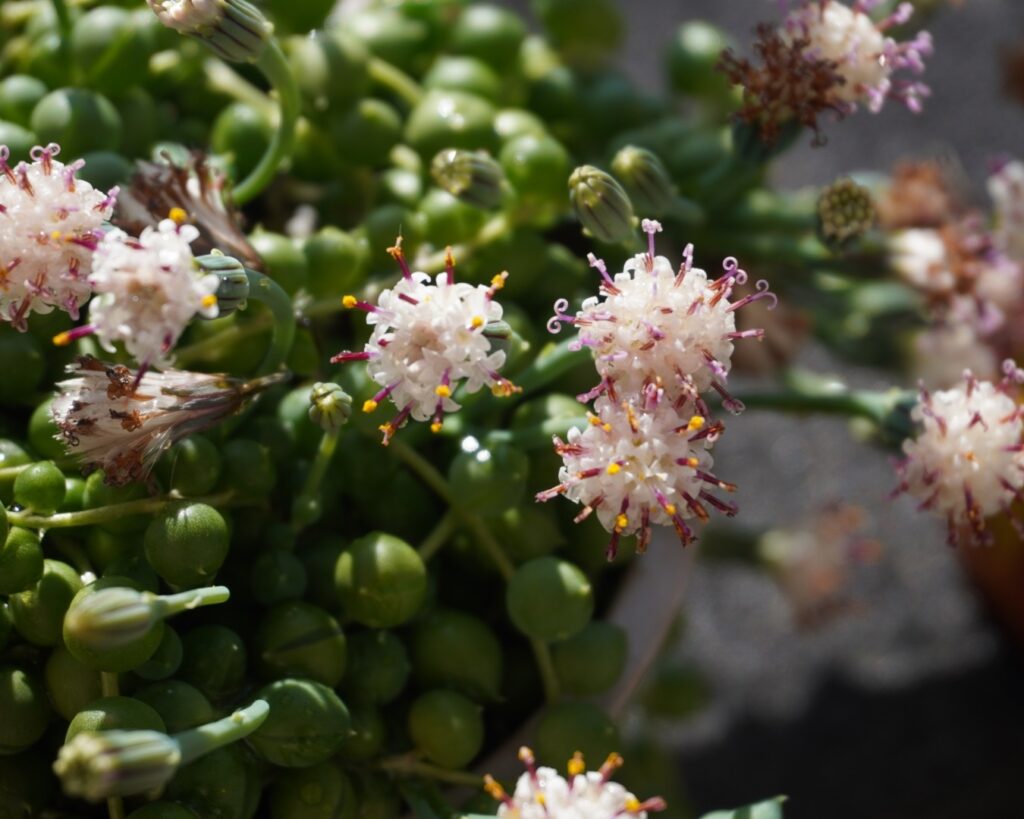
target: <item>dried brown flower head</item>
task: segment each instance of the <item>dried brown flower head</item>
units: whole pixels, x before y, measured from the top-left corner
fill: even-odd
[[[762,23],[756,28],[757,36],[754,48],[759,63],[736,56],[730,48],[723,52],[718,67],[732,83],[744,87],[743,102],[737,114],[740,120],[758,129],[761,137],[766,143],[775,143],[783,127],[794,122],[813,130],[817,145],[823,141],[818,122],[819,116],[826,111],[833,111],[841,118],[845,112],[844,107],[837,104],[836,89],[845,84],[836,62],[815,58],[808,53],[809,40],[798,37],[784,37],[777,29],[766,23]]]

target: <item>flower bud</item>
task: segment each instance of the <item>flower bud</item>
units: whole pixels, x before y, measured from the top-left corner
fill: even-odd
[[[309,418],[326,432],[333,432],[337,430],[347,422],[351,415],[352,398],[338,385],[334,383],[315,383],[310,393],[310,399]]]
[[[485,152],[448,149],[438,153],[431,164],[431,174],[438,186],[462,201],[482,209],[494,209],[500,205],[504,196],[505,175],[499,163]]]
[[[160,789],[173,778],[181,761],[181,753],[177,743],[170,737],[157,731],[107,731],[103,732],[82,732],[60,750],[53,769],[61,780],[65,793],[95,802],[114,796],[125,796],[143,793]]]
[[[233,62],[255,61],[259,57],[274,29],[259,9],[245,0],[148,0],[149,5],[162,23],[184,35],[201,40],[222,59]]]
[[[870,192],[849,178],[844,178],[823,189],[818,201],[818,233],[827,244],[842,245],[867,233],[876,223],[876,212]]]
[[[249,294],[250,286],[244,265],[236,259],[219,252],[215,252],[196,258],[196,262],[204,272],[216,275],[219,280],[216,296],[219,310],[217,317],[221,318],[245,307]]]
[[[600,241],[612,244],[623,242],[632,237],[635,221],[634,210],[629,196],[620,184],[609,174],[593,166],[586,165],[577,168],[569,178],[570,198],[578,218],[586,230]]]
[[[633,202],[639,211],[650,216],[661,216],[669,209],[675,196],[674,186],[667,170],[659,157],[651,151],[634,146],[626,146],[620,150],[612,160],[612,169],[617,179],[621,181]]]
[[[101,589],[89,594],[80,595],[69,609],[64,622],[65,641],[73,646],[104,652],[128,645],[143,638],[159,621],[185,610],[226,601],[230,591],[224,586],[197,589],[173,595],[159,596],[149,592],[140,592],[131,588],[118,586]]]

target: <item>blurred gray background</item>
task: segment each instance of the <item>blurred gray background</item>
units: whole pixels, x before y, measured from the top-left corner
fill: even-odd
[[[658,726],[661,738],[678,748],[681,769],[698,812],[780,793],[790,794],[786,818],[1001,819],[1024,816],[1019,800],[1019,772],[1024,764],[1024,682],[1017,651],[1004,641],[970,589],[939,525],[914,511],[912,503],[888,499],[895,481],[887,455],[853,441],[844,423],[833,420],[785,418],[751,411],[733,423],[716,452],[718,474],[740,483],[741,522],[756,529],[796,525],[832,501],[861,505],[869,515],[866,533],[883,542],[882,560],[857,571],[851,609],[812,629],[801,628],[782,589],[762,571],[738,564],[702,563],[688,583],[685,635],[671,650],[676,661],[700,670],[711,685],[712,704],[690,719]],[[919,117],[892,103],[877,117],[865,112],[826,127],[827,147],[812,149],[807,138],[778,164],[775,182],[784,188],[826,184],[842,174],[861,169],[885,170],[904,156],[941,154],[958,160],[982,205],[988,162],[1003,153],[1024,155],[1024,109],[1003,95],[1000,58],[1007,49],[1024,46],[1024,0],[969,0],[928,23],[937,47],[926,74],[934,93]],[[621,64],[644,86],[662,88],[661,54],[681,21],[702,17],[724,27],[746,51],[756,22],[779,14],[777,0],[621,0],[631,29]],[[802,363],[866,387],[891,384],[889,374],[849,368],[812,347]],[[529,1],[508,0],[507,4],[525,11]]]

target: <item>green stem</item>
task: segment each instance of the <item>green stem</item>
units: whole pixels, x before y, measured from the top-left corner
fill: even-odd
[[[448,511],[437,523],[418,548],[418,553],[424,562],[430,560],[448,540],[457,528],[456,516],[452,511]]]
[[[66,0],[50,0],[56,16],[60,41],[59,52],[60,58],[66,68],[70,70],[72,66],[71,41],[73,23],[68,5]]]
[[[10,467],[0,468],[0,481],[15,477],[19,474],[34,464],[24,464]]]
[[[549,647],[545,642],[537,639],[531,639],[530,642],[544,690],[546,702],[550,704],[556,702],[560,696],[560,684],[553,663]]]
[[[29,512],[7,512],[8,520],[12,525],[24,528],[51,529],[79,527],[106,523],[127,517],[157,513],[170,504],[179,502],[180,498],[163,496],[158,498],[148,498],[74,512],[60,513],[48,516],[36,515]],[[225,506],[234,499],[234,492],[227,491],[217,495],[192,499],[215,507]]]
[[[272,179],[281,163],[290,157],[294,143],[296,125],[301,107],[300,92],[288,62],[276,40],[271,38],[267,43],[256,64],[278,94],[280,113],[278,127],[270,145],[258,164],[248,177],[236,186],[233,192],[234,202],[240,206],[250,201],[263,191]]]
[[[392,773],[405,774],[427,778],[453,785],[462,785],[474,787],[482,787],[483,778],[478,775],[467,772],[442,768],[422,761],[410,756],[395,756],[380,760],[377,764],[380,769]]]
[[[391,91],[406,102],[411,107],[415,107],[423,99],[423,90],[415,80],[392,64],[379,58],[372,57],[368,63],[368,70],[370,78],[376,83]]]
[[[184,765],[210,752],[248,736],[261,726],[270,712],[269,704],[264,700],[258,699],[245,708],[241,709],[218,721],[176,734],[172,737],[178,745],[181,755],[180,765]]]
[[[264,358],[257,371],[257,375],[268,375],[280,369],[285,362],[293,344],[296,330],[296,320],[291,300],[287,294],[274,280],[263,274],[246,268],[246,273],[249,280],[249,298],[263,303],[269,308],[272,318],[272,337]]]
[[[220,604],[228,601],[230,597],[230,590],[225,586],[213,586],[194,589],[171,595],[162,595],[154,601],[154,605],[161,618],[165,618],[204,606]]]
[[[260,112],[269,119],[275,115],[276,107],[271,99],[262,91],[244,78],[226,63],[214,56],[204,60],[203,67],[207,85],[210,90],[244,103]]]
[[[309,503],[318,501],[320,493],[320,486],[336,450],[340,434],[340,428],[324,432],[314,459],[301,492],[296,498],[292,508],[305,509]],[[292,528],[297,533],[315,521],[295,518],[292,522]]]
[[[119,695],[119,685],[118,674],[113,672],[100,672],[101,686],[101,692],[104,697],[113,697]]]

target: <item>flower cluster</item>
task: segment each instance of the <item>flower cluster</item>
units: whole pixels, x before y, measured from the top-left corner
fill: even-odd
[[[527,769],[520,777],[511,796],[490,776],[485,778],[487,792],[495,799],[501,802],[497,815],[501,819],[606,819],[623,816],[646,819],[648,813],[665,810],[667,806],[663,799],[656,797],[642,802],[620,784],[611,781],[611,776],[623,763],[622,756],[612,753],[598,771],[587,771],[582,754],[577,752],[568,765],[568,778],[563,778],[554,768],[537,766],[530,748],[522,747],[518,756]]]
[[[77,319],[81,307],[90,297],[91,254],[103,236],[103,222],[111,216],[117,194],[117,187],[104,194],[76,176],[85,163],[81,160],[65,165],[56,160],[60,146],[51,145],[32,149],[32,162],[8,165],[9,149],[0,145],[0,321],[8,321],[18,330],[25,331],[30,313],[49,313],[56,307]]]
[[[1012,317],[1024,309],[1024,259],[1015,225],[1020,224],[1024,206],[1024,165],[1008,162],[991,177],[989,185],[995,204],[995,228],[989,228],[985,215],[979,212],[949,213],[936,225],[910,225],[890,235],[889,250],[891,268],[924,298],[930,311],[931,326],[915,339],[915,359],[924,365],[917,373],[931,387],[947,387],[956,382],[966,367],[983,379],[997,376],[999,359],[1016,355],[1024,338]]]
[[[578,521],[594,512],[612,536],[608,555],[613,558],[621,535],[635,534],[641,552],[650,540],[652,525],[672,525],[685,545],[694,538],[686,519],[708,520],[707,505],[732,516],[736,508],[711,493],[715,489],[731,492],[736,488],[712,475],[710,449],[725,427],[709,421],[710,409],[703,395],[715,391],[729,411],[737,414],[744,408],[725,388],[735,340],[762,337],[762,329],[736,330],[735,312],[760,298],[775,298],[760,281],[755,292],[731,302],[734,289],[748,278],[734,258],[725,259],[723,274],[715,280],[693,265],[693,247],[687,247],[678,270],[655,252],[655,236],[662,226],[647,219],[642,224],[649,237],[649,251],[628,260],[623,271],[612,278],[603,262],[591,256],[591,264],[601,275],[600,295],[585,300],[576,315],[567,314],[568,301],[558,301],[548,329],[556,333],[563,323],[574,324],[579,333],[573,345],[591,349],[601,382],[579,400],[596,402],[588,429],[572,429],[566,442],[556,438],[554,446],[563,459],[558,485],[537,495],[541,502],[563,495],[584,507]]]
[[[160,455],[178,440],[211,427],[239,410],[246,399],[280,379],[272,377],[246,382],[219,375],[174,370],[141,372],[119,365],[108,364],[84,355],[68,368],[71,378],[58,384],[59,392],[53,402],[51,411],[59,436],[86,471],[102,469],[107,482],[113,485],[145,480]]]
[[[840,116],[851,113],[861,104],[877,113],[889,97],[903,101],[912,111],[920,110],[921,100],[928,95],[928,87],[919,81],[896,79],[894,73],[904,69],[920,75],[932,47],[931,37],[924,31],[908,42],[898,42],[885,32],[908,21],[914,9],[910,3],[903,3],[885,19],[875,20],[870,14],[881,0],[857,0],[851,7],[838,0],[807,0],[788,14],[780,28],[760,25],[755,49],[759,63],[740,58],[726,50],[719,66],[732,82],[744,88],[744,102],[738,116],[744,121],[758,128],[764,141],[774,142],[786,126],[795,122],[818,132],[818,117],[828,110]]]
[[[461,408],[453,396],[460,385],[470,394],[488,385],[495,395],[509,396],[516,388],[498,373],[505,361],[505,352],[494,348],[492,335],[505,332],[501,323],[502,306],[493,298],[503,286],[507,273],[496,275],[489,286],[455,282],[453,258],[449,252],[447,270],[434,280],[427,274],[410,270],[399,242],[389,251],[401,267],[403,276],[394,287],[382,291],[375,305],[347,295],[343,301],[346,307],[364,310],[373,332],[361,352],[343,352],[333,357],[332,362],[366,361],[370,378],[382,388],[362,406],[365,412],[373,412],[383,400],[390,399],[399,410],[394,418],[380,427],[385,445],[410,417],[417,421],[430,421],[433,432],[441,430],[444,415]]]
[[[95,251],[93,274],[90,279],[96,295],[90,306],[90,327],[106,350],[113,351],[113,343],[120,341],[143,367],[169,365],[169,353],[188,324],[197,315],[214,319],[218,314],[216,293],[219,281],[216,275],[199,273],[190,245],[199,234],[196,227],[166,218],[155,228],[147,227],[136,240],[117,228],[108,233]]]
[[[961,384],[950,389],[932,393],[922,388],[919,402],[911,414],[921,429],[917,437],[904,443],[905,458],[899,466],[900,482],[896,493],[908,493],[919,500],[921,508],[933,511],[947,519],[950,542],[985,542],[990,538],[986,528],[986,519],[999,512],[1009,512],[1024,486],[1024,425],[1021,408],[1013,394],[1024,380],[1024,374],[1011,360],[1004,363],[1004,377],[1000,383],[980,381],[967,371]]]

